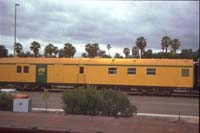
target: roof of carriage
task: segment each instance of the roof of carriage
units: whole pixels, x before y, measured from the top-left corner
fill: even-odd
[[[122,58],[124,59],[120,58],[26,58],[17,57],[13,58],[0,58],[0,64],[6,63],[7,64],[65,64],[85,65],[160,65],[184,66],[192,66],[193,64],[193,60],[189,59],[142,59],[128,58],[130,59]]]

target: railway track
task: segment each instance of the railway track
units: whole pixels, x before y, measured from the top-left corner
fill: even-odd
[[[139,96],[157,96],[172,97],[184,97],[199,98],[199,94],[200,95],[199,91],[194,91],[194,90],[190,92],[185,90],[174,90],[172,93],[168,94],[164,95],[166,94],[161,94],[161,95],[153,93],[144,93],[140,91],[132,90],[131,91],[125,90],[127,91],[122,91],[128,94],[129,96],[133,95],[132,96],[136,95]],[[50,89],[48,88],[44,88],[50,92],[62,92],[68,89],[74,89],[72,88],[64,88],[60,87],[62,88],[53,88],[55,89],[51,88]],[[18,90],[21,91],[33,91],[40,92],[38,91],[42,92],[44,90],[42,89],[31,89],[29,90]],[[5,87],[4,89],[6,89]],[[12,88],[13,90],[13,87]]]
[[[199,98],[199,96],[200,94],[197,92],[188,93],[184,92],[173,92],[173,93],[169,95],[165,95],[164,96],[165,97],[182,97],[195,98]],[[163,95],[151,94],[144,94],[136,92],[127,92],[127,94],[131,96],[131,95],[134,96],[134,95],[141,96],[162,96]]]
[[[194,91],[190,92],[183,90],[175,90],[177,91],[173,91],[170,95],[166,95],[150,94],[144,94],[140,92],[129,91],[125,91],[125,94],[126,92],[129,96],[133,95],[132,96],[136,95],[143,96],[157,96],[172,97],[182,97],[195,98],[199,98],[199,94],[200,95],[198,91]],[[67,89],[46,89],[50,92],[62,92],[66,90]],[[42,91],[41,89],[40,91]]]

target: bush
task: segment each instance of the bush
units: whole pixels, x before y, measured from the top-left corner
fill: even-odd
[[[13,107],[13,96],[10,95],[5,93],[0,93],[0,110],[3,111],[12,111]]]
[[[83,89],[79,89],[69,90],[64,92],[62,97],[64,105],[64,111],[67,113],[72,114],[76,114],[95,115],[114,116],[119,116],[126,117],[131,116],[134,114],[132,113],[137,113],[137,109],[136,106],[130,104],[130,102],[127,96],[121,92],[117,91],[109,90],[104,90],[98,91],[95,89],[85,89],[81,88]]]

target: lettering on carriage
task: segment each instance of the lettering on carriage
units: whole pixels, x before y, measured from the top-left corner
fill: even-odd
[[[45,69],[44,67],[40,67],[39,69],[38,67],[38,75],[43,76],[44,75],[46,70]]]

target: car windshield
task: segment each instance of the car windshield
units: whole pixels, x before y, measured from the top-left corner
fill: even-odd
[[[12,89],[1,89],[0,92],[3,93],[9,94],[13,95],[17,93],[17,91]]]

